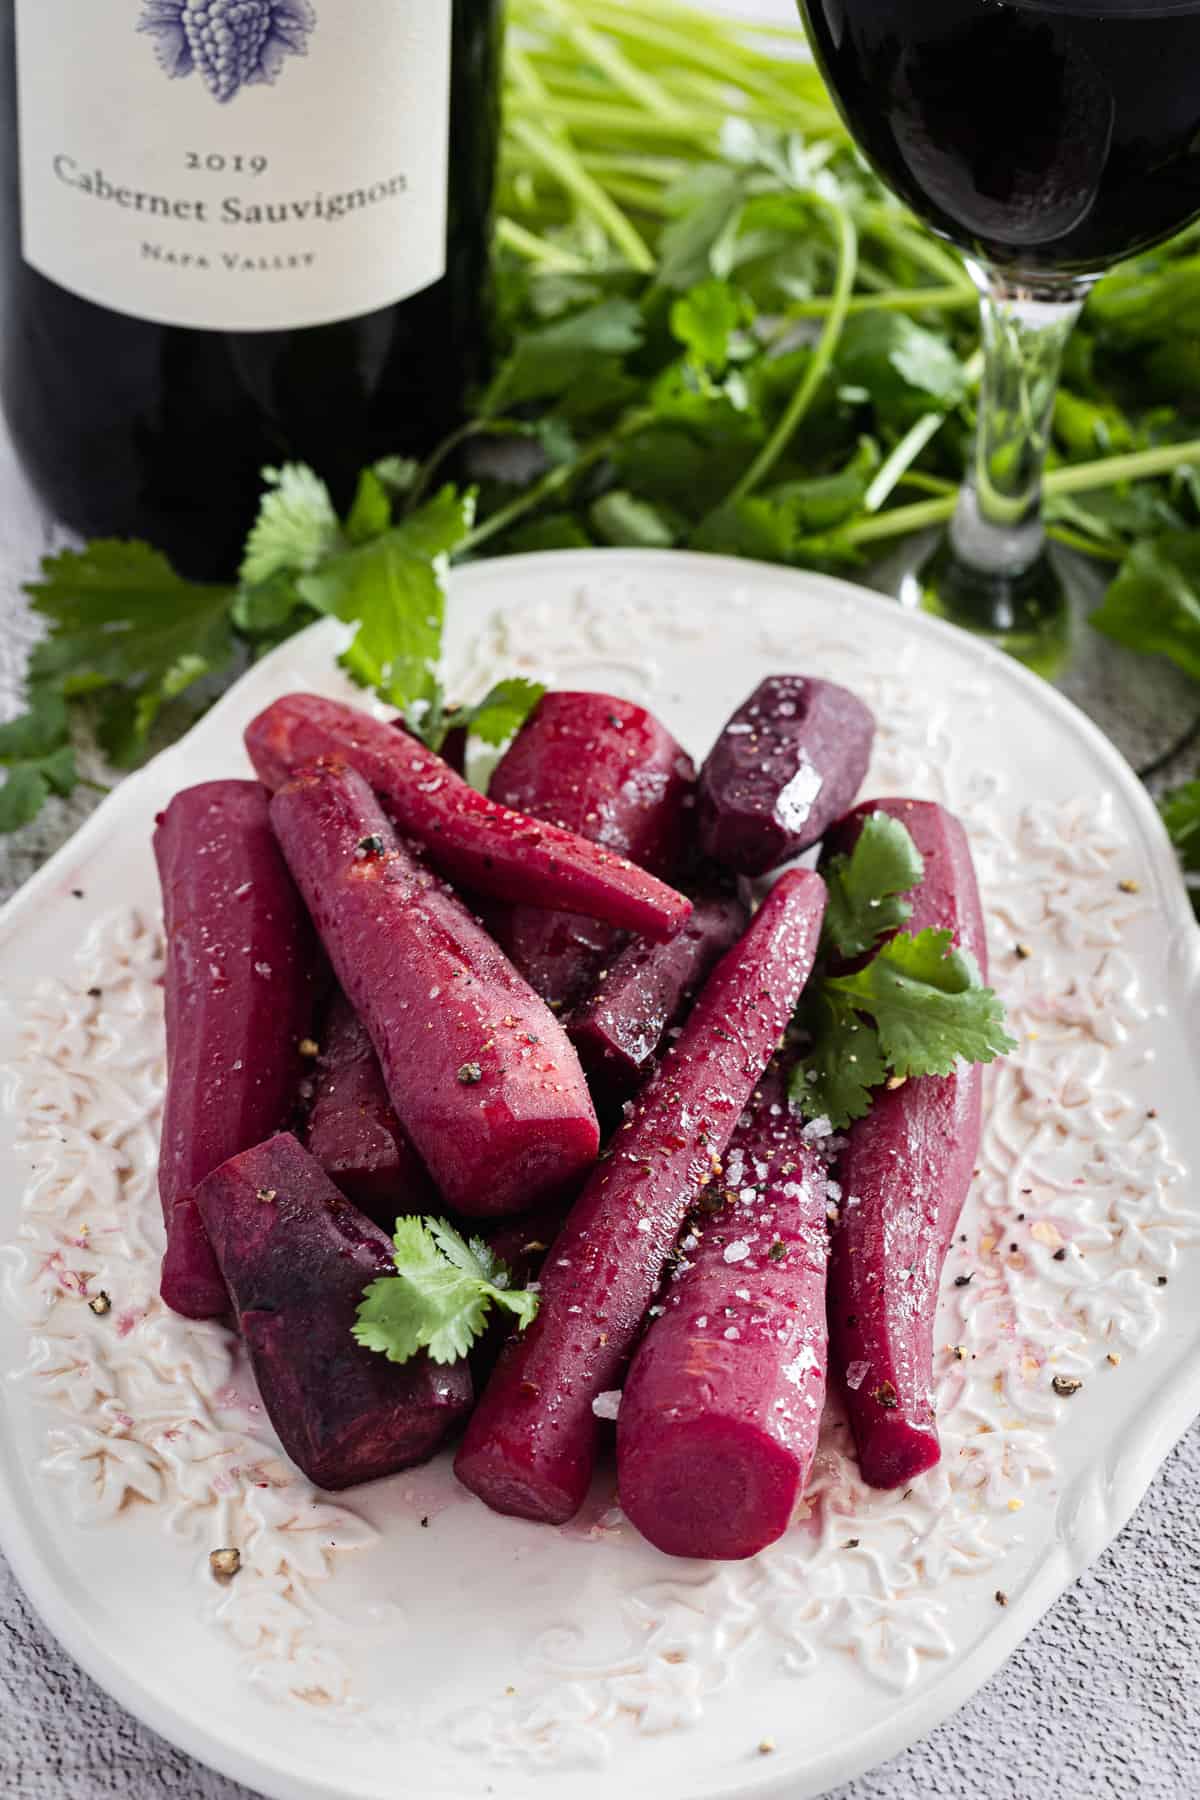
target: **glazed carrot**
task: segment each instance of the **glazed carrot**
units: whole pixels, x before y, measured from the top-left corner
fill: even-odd
[[[701,849],[716,862],[745,875],[761,875],[820,840],[827,828],[851,805],[868,768],[875,728],[873,716],[857,695],[831,682],[798,675],[780,675],[766,678],[727,723],[702,767],[699,784],[699,830]]]
[[[434,865],[454,881],[498,898],[579,913],[657,939],[668,939],[683,926],[692,909],[690,901],[614,851],[501,806],[474,790],[442,760],[406,734],[350,706],[312,695],[296,694],[277,701],[253,721],[246,732],[246,746],[259,777],[274,791],[309,763],[337,760],[356,770],[373,787],[399,830],[420,840]]]
[[[597,1425],[592,1402],[610,1387],[632,1345],[687,1213],[704,1187],[720,1175],[722,1155],[746,1101],[779,1042],[812,966],[824,909],[825,885],[811,872],[792,872],[776,885],[745,934],[713,971],[680,1037],[617,1134],[608,1157],[593,1172],[543,1266],[540,1313],[526,1332],[510,1340],[468,1429],[454,1466],[461,1481],[496,1510],[554,1523],[572,1517],[585,1497],[594,1465]]]
[[[228,1310],[228,1296],[192,1196],[197,1183],[234,1153],[247,1149],[289,1123],[303,1069],[300,1043],[313,1031],[322,961],[308,919],[269,826],[267,794],[255,781],[215,781],[178,793],[158,820],[153,842],[163,894],[166,958],[164,986],[168,1072],[159,1168],[159,1186],[168,1236],[161,1291],[167,1305],[195,1319],[216,1316]]]
[[[348,767],[311,766],[280,790],[270,805],[273,826],[343,990],[370,1033],[396,1113],[449,1208],[477,1217],[522,1211],[571,1186],[594,1161],[600,1137],[579,1061],[560,1024],[518,975],[456,896],[402,846],[364,778]]]
[[[734,944],[747,924],[747,909],[733,896],[699,899],[685,928],[669,944],[654,944],[633,938],[596,974],[590,995],[568,1016],[568,1031],[597,1094],[619,1100],[632,1092],[647,1073],[669,1027],[684,1015],[688,1004],[715,963]]]
[[[754,1555],[784,1534],[803,1493],[817,1447],[826,1380],[827,1183],[825,1165],[788,1106],[786,1083],[774,1067],[764,1079],[728,1146],[722,1188],[709,1191],[683,1244],[680,1264],[663,1292],[661,1314],[651,1322],[625,1382],[617,1421],[620,1505],[643,1535],[668,1555],[733,1560]]]
[[[604,693],[553,691],[543,696],[497,765],[488,787],[489,796],[501,805],[582,836],[669,880],[681,861],[685,823],[694,801],[695,766],[673,737],[646,709]],[[554,1010],[567,1011],[586,991],[624,940],[615,928],[532,905],[496,907],[487,924],[518,969]]]
[[[837,1168],[843,1196],[833,1243],[829,1282],[830,1366],[844,1388],[863,1477],[871,1486],[903,1487],[939,1460],[940,1451],[932,1398],[932,1345],[941,1273],[976,1163],[981,1133],[981,1067],[972,1063],[950,1077],[922,1077],[876,1095],[869,1115],[851,1125]],[[986,940],[977,884],[965,833],[956,817],[934,803],[889,798],[857,806],[826,840],[827,854],[850,850],[866,817],[878,811],[902,821],[926,862],[923,882],[910,896],[914,909],[905,929],[915,934],[929,927],[951,930],[954,942],[973,952],[986,978]]]
[[[466,1363],[436,1366],[423,1355],[401,1366],[358,1346],[351,1332],[365,1288],[378,1277],[395,1273],[390,1239],[346,1200],[294,1137],[284,1134],[231,1159],[200,1184],[195,1197],[231,1295],[265,1408],[290,1458],[320,1487],[338,1489],[381,1477],[426,1459],[471,1404],[472,1382]]]
[[[336,991],[329,1006],[321,1032],[320,1052],[313,1074],[314,1091],[304,1133],[306,1147],[347,1198],[388,1232],[397,1216],[438,1210],[440,1204],[434,1185],[395,1113],[370,1036],[343,993]]]

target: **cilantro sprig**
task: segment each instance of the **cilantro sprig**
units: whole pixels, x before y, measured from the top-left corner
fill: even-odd
[[[415,480],[415,467],[392,459],[364,472],[346,520],[339,519],[326,484],[308,467],[291,464],[264,471],[264,493],[236,586],[190,582],[177,575],[163,555],[142,542],[102,541],[47,557],[26,592],[49,629],[30,657],[27,712],[0,728],[0,833],[30,823],[51,793],[68,796],[79,780],[73,746],[74,714],[81,713],[112,763],[126,767],[143,756],[164,713],[176,712],[180,726],[191,722],[197,707],[243,665],[320,616],[337,617],[349,630],[340,661],[352,678],[392,704],[431,748],[440,749],[451,726],[462,726],[492,746],[511,738],[544,690],[539,684],[517,677],[502,680],[476,705],[450,713],[438,676],[445,616],[444,575],[474,521],[475,493],[448,486],[397,517],[396,508]]]
[[[819,968],[802,1001],[796,1024],[809,1043],[792,1076],[792,1103],[809,1119],[825,1117],[839,1130],[865,1115],[883,1081],[952,1073],[959,1061],[987,1063],[1017,1047],[1005,1028],[1004,1005],[984,981],[974,956],[953,944],[950,931],[926,929],[913,936],[898,929],[913,913],[904,892],[920,885],[924,862],[904,824],[881,813],[869,816],[850,855],[831,858],[826,878],[830,893]],[[840,959],[867,957],[849,972],[839,967]]]
[[[189,723],[200,706],[248,661],[323,614],[345,625],[350,672],[397,704],[434,745],[457,721],[434,678],[444,563],[472,553],[606,544],[685,547],[850,572],[898,537],[949,518],[963,467],[978,369],[977,297],[956,256],[892,200],[859,161],[814,65],[784,22],[765,36],[672,0],[510,0],[505,131],[494,264],[500,303],[495,367],[466,424],[419,465],[396,456],[366,468],[344,517],[313,470],[291,464],[271,471],[236,583],[186,583],[145,546],[102,544],[48,562],[31,598],[50,629],[31,670],[30,712],[4,750],[0,829],[18,826],[76,779],[70,746],[86,727],[123,764]],[[1068,346],[1045,488],[1050,535],[1090,554],[1115,577],[1092,623],[1130,651],[1163,654],[1200,679],[1200,255],[1187,233],[1098,282]],[[477,494],[436,488],[453,452],[467,458]],[[485,708],[477,734],[503,728]]]
[[[512,1288],[510,1271],[481,1238],[466,1239],[444,1218],[398,1218],[394,1238],[395,1276],[384,1276],[367,1286],[352,1333],[360,1346],[384,1355],[392,1362],[405,1363],[424,1350],[435,1363],[451,1363],[464,1358],[485,1329],[493,1308],[512,1314],[519,1330],[525,1330],[537,1314],[539,1302],[536,1292]]]

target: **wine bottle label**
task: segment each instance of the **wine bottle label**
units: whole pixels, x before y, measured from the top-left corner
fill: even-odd
[[[234,332],[316,326],[382,309],[429,286],[445,273],[450,99],[451,0],[16,0],[23,250],[28,263],[59,285],[117,312],[172,325]]]

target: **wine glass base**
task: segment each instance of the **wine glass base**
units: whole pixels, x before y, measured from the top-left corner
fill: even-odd
[[[1071,610],[1067,584],[1055,560],[1044,551],[1025,569],[1015,572],[987,571],[966,563],[954,553],[948,535],[936,542],[926,558],[901,576],[898,595],[903,605],[933,613],[988,640],[1048,679],[1055,680],[1066,666],[1071,647]]]

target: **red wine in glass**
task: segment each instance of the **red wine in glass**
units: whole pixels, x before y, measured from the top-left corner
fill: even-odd
[[[985,361],[976,452],[948,538],[922,575],[924,604],[1003,635],[1038,628],[1062,609],[1062,589],[1046,561],[1040,515],[1041,474],[1061,348],[1091,282],[1115,262],[1167,238],[1200,213],[1200,0],[799,0],[816,58],[855,141],[887,186],[935,231],[964,250],[982,299]]]
[[[805,0],[812,43],[834,95],[859,146],[887,184],[938,232],[1005,269],[1091,274],[1171,234],[1200,211],[1200,5],[1191,0],[864,0]]]

